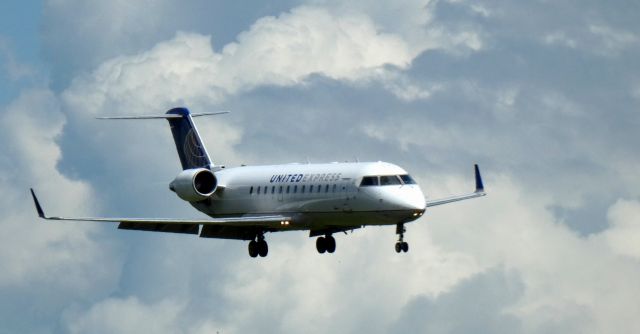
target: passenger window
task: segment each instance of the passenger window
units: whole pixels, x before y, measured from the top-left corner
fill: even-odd
[[[305,187],[307,186],[303,185],[301,189],[301,193],[305,193]]]
[[[261,189],[260,185],[257,189],[257,193],[258,195],[261,193]]]
[[[377,176],[364,176],[362,180],[360,186],[375,186],[379,185],[378,178]]]
[[[309,193],[313,193],[313,185],[310,185],[309,189]]]
[[[297,185],[295,185],[293,191],[293,193],[297,193]]]
[[[394,175],[390,175],[392,176],[380,176],[380,183],[382,186],[391,185],[400,185],[401,183],[400,179],[396,176]]]
[[[335,183],[332,188],[332,192],[336,193],[334,192],[336,192],[336,187],[337,187]]]
[[[325,187],[325,193],[328,193],[329,189],[329,187],[328,183]]]
[[[271,193],[272,194],[276,193],[275,192],[275,186],[272,186]]]
[[[287,186],[286,189],[286,193],[289,194],[290,192],[290,186]]]
[[[250,196],[253,192],[253,186],[251,186],[250,191]]]
[[[317,192],[320,193],[321,191],[321,185],[317,185]]]
[[[283,186],[280,186],[279,189],[279,194],[282,194],[283,192]]]
[[[411,177],[409,175],[405,174],[406,175],[400,175],[400,177],[402,180],[404,184],[416,184],[415,180]]]

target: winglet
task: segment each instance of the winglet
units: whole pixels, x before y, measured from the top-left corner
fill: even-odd
[[[36,208],[37,212],[39,217],[44,219],[48,218],[45,215],[43,210],[37,198],[33,189],[33,188],[30,189]]]
[[[484,187],[480,172],[479,167],[476,163],[475,165],[475,179],[476,187],[475,192],[478,193],[484,192]]]

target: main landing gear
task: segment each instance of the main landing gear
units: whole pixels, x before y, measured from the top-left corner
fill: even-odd
[[[404,236],[404,232],[406,232],[406,230],[403,223],[398,223],[400,224],[397,224],[396,232],[399,236],[399,240],[395,245],[395,249],[397,253],[404,252],[408,252],[409,248],[409,246],[407,242],[403,241]]]
[[[262,257],[266,257],[268,253],[268,245],[265,239],[264,240],[264,235],[265,234],[261,233],[257,235],[255,240],[251,240],[249,243],[248,248],[249,255],[254,258],[258,256]]]
[[[334,238],[331,234],[328,234],[324,237],[318,237],[316,241],[316,247],[319,253],[321,253],[321,254],[326,252],[330,253],[334,253],[336,248],[336,242]]]

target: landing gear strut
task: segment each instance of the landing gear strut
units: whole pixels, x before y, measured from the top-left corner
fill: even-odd
[[[399,236],[399,240],[395,245],[395,249],[397,253],[404,252],[408,252],[409,248],[409,246],[407,242],[403,241],[404,236],[404,232],[406,232],[406,230],[403,223],[398,223],[397,225],[396,232]]]
[[[316,247],[319,253],[321,253],[321,254],[326,252],[330,253],[334,253],[336,248],[336,242],[334,238],[331,234],[328,234],[324,237],[318,237],[316,241]]]
[[[258,256],[262,257],[266,257],[268,253],[268,245],[265,239],[264,240],[264,235],[263,233],[259,233],[256,237],[256,239],[250,241],[248,247],[248,251],[250,256],[254,258]]]

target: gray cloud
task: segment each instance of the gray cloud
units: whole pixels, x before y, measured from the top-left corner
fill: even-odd
[[[147,50],[159,42],[173,37],[176,31],[206,32],[215,34],[214,45],[224,45],[235,40],[238,33],[246,29],[259,18],[268,15],[275,15],[286,10],[298,1],[283,1],[263,3],[192,1],[188,4],[167,0],[149,0],[133,3],[125,1],[115,1],[91,4],[74,0],[45,1],[42,22],[44,53],[52,68],[53,84],[57,91],[63,90],[76,75],[90,71],[108,59],[118,56],[133,54]]]
[[[523,332],[522,324],[518,318],[509,312],[509,308],[516,303],[522,297],[524,286],[518,279],[499,269],[495,269],[488,272],[480,274],[460,284],[455,290],[434,298],[420,296],[415,298],[405,305],[398,320],[388,328],[388,332],[453,333],[519,333]]]

